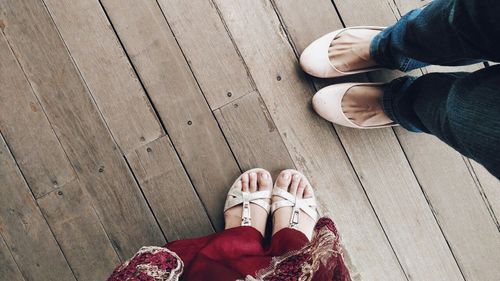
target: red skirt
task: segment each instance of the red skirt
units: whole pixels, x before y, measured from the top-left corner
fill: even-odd
[[[345,265],[339,243],[339,237],[335,226],[329,218],[321,218],[316,225],[311,243],[301,231],[288,228],[283,229],[276,233],[267,246],[259,231],[252,227],[244,226],[229,229],[222,232],[200,238],[174,241],[162,247],[145,247],[130,260],[116,269],[108,281],[126,281],[145,280],[149,281],[164,280],[293,280],[327,280],[346,281],[350,280],[349,273]]]

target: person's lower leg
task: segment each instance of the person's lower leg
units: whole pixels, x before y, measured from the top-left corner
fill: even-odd
[[[384,86],[383,108],[385,113],[392,119],[411,131],[417,132],[421,131],[434,135],[464,155],[473,159],[484,165],[487,169],[497,177],[500,177],[500,66],[485,69],[472,73],[434,73],[425,75],[418,78],[410,77],[399,78]]]
[[[394,25],[389,27],[376,36],[371,44],[371,56],[381,66],[406,71],[420,67],[426,64],[447,65],[460,65],[473,63],[482,60],[500,61],[500,54],[498,50],[498,38],[500,34],[500,23],[497,19],[500,12],[500,2],[496,1],[464,0],[434,0],[424,8],[414,10],[406,14]]]

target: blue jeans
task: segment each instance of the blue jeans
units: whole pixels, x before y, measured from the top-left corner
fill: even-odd
[[[500,179],[500,64],[471,73],[462,72],[454,73],[432,73],[417,77],[404,76],[384,85],[383,107],[386,114],[407,130],[432,134],[439,138],[462,154],[479,162],[495,176]],[[486,60],[500,62],[500,0],[435,0],[426,7],[409,12],[393,26],[387,28],[375,37],[371,44],[371,55],[380,66],[407,71],[431,64],[453,66],[471,64]]]

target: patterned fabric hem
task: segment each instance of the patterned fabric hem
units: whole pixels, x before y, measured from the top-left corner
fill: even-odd
[[[282,256],[276,257],[272,259],[270,266],[259,271],[255,277],[251,276],[247,276],[244,281],[267,281],[290,280],[310,281],[321,268],[332,271],[339,266],[343,266],[343,253],[340,244],[340,238],[333,222],[327,218],[321,218],[316,225],[312,241],[299,250],[290,252]],[[350,280],[349,274],[346,270],[339,279],[345,281]]]

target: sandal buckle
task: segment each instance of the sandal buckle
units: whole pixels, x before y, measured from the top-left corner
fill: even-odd
[[[295,209],[294,208],[292,216],[290,220],[290,227],[295,228],[299,223],[299,214],[300,216],[299,210]]]
[[[250,209],[249,202],[243,202],[242,220],[241,226],[251,226],[251,214]]]

